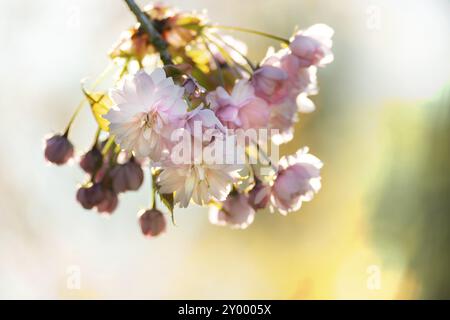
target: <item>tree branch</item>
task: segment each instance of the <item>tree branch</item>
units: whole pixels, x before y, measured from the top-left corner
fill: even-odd
[[[129,8],[133,13],[136,17],[141,26],[148,35],[151,43],[155,46],[160,55],[161,59],[165,65],[173,64],[171,57],[167,49],[167,44],[156,29],[153,24],[149,18],[139,7],[134,0],[125,0]]]

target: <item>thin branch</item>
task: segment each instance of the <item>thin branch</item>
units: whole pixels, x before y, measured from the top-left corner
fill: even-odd
[[[144,31],[149,35],[150,41],[155,47],[159,53],[162,61],[166,65],[173,64],[171,57],[167,49],[167,44],[155,28],[153,24],[149,18],[139,7],[134,0],[125,0],[130,10],[133,12]]]

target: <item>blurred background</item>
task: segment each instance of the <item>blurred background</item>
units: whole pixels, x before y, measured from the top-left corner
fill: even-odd
[[[148,204],[149,190],[146,186],[121,198],[118,210],[109,219],[82,209],[75,200],[76,185],[83,181],[84,174],[76,166],[52,167],[45,163],[42,152],[42,137],[49,132],[61,131],[81,98],[80,78],[97,76],[108,63],[107,52],[123,30],[134,24],[135,20],[123,1],[66,0],[62,1],[10,1],[0,0],[1,71],[0,86],[0,132],[2,139],[0,162],[0,298],[69,298],[228,299],[409,299],[450,298],[450,281],[448,276],[450,223],[450,4],[447,0],[423,1],[332,0],[166,1],[183,9],[207,9],[211,20],[222,24],[254,28],[289,38],[296,26],[303,28],[320,21],[335,28],[334,46],[335,62],[319,72],[320,94],[313,98],[319,109],[314,113],[302,116],[293,141],[281,150],[289,154],[305,144],[324,162],[322,189],[313,201],[305,204],[299,212],[286,216],[259,212],[254,223],[245,232],[209,225],[206,210],[196,207],[176,211],[177,226],[171,226],[165,235],[149,241],[142,236],[136,218],[137,211]],[[83,149],[88,147],[96,128],[86,107],[73,128],[72,140]],[[267,46],[277,44],[263,38],[234,33],[248,43],[250,57],[257,60],[264,56]],[[80,288],[71,286],[73,276],[80,278]]]

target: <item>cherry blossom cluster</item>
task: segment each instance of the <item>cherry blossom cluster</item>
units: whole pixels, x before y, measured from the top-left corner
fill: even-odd
[[[76,198],[83,208],[109,214],[115,211],[122,193],[139,190],[144,182],[144,170],[148,170],[151,183],[151,201],[148,209],[139,211],[139,221],[143,234],[149,237],[157,236],[166,230],[165,210],[174,222],[174,209],[187,207],[192,204],[209,207],[210,223],[244,229],[252,223],[258,210],[267,209],[284,215],[298,210],[304,201],[310,201],[321,187],[320,171],[323,163],[304,146],[294,154],[279,158],[270,153],[279,145],[291,141],[299,113],[313,112],[315,108],[309,97],[317,93],[317,69],[333,61],[331,49],[333,29],[321,23],[297,32],[289,39],[249,29],[216,25],[209,22],[205,14],[181,11],[162,5],[153,5],[136,14],[139,24],[123,33],[109,53],[113,65],[115,86],[105,93],[83,88],[84,97],[63,133],[54,134],[45,141],[45,158],[53,164],[62,165],[74,157],[74,148],[69,139],[70,129],[83,103],[88,102],[98,126],[92,146],[76,160],[88,178],[78,187]],[[248,58],[246,44],[223,33],[227,31],[239,31],[272,38],[282,49],[270,48],[263,60],[256,64]]]

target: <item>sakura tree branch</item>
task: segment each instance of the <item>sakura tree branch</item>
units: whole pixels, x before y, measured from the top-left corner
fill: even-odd
[[[141,26],[148,35],[151,43],[152,43],[160,54],[161,59],[165,66],[166,65],[173,64],[171,57],[167,49],[167,44],[156,29],[153,24],[149,18],[139,7],[134,0],[125,0],[129,8],[133,13],[136,17]]]

